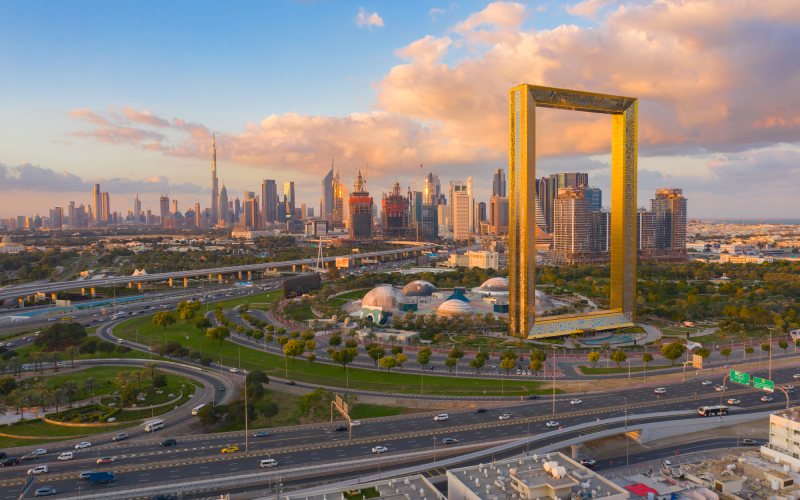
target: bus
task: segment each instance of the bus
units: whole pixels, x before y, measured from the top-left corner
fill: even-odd
[[[164,428],[164,421],[160,419],[152,420],[144,423],[144,432],[153,432]]]
[[[703,406],[698,409],[699,416],[708,416],[727,415],[729,410],[727,406],[721,405],[717,405],[713,406]]]
[[[206,406],[205,404],[200,404],[192,409],[191,413],[193,416],[197,416],[199,412],[202,408]]]

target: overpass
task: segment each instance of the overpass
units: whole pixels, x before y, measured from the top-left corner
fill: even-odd
[[[189,278],[206,277],[210,280],[223,281],[223,277],[235,275],[239,279],[252,279],[252,272],[260,272],[271,275],[282,269],[288,269],[295,272],[309,269],[316,266],[317,258],[307,258],[287,261],[240,265],[181,271],[175,271],[134,276],[122,276],[94,279],[84,279],[58,282],[36,283],[13,286],[0,289],[0,301],[11,299],[22,300],[38,293],[53,293],[68,290],[80,290],[84,293],[88,292],[93,295],[95,288],[112,286],[131,287],[136,285],[141,289],[142,284],[149,282],[166,281],[172,286],[175,280],[183,280],[182,285],[187,288]],[[434,244],[424,243],[396,249],[325,257],[322,260],[324,267],[333,267],[337,258],[346,257],[357,265],[363,259],[395,260],[407,258],[434,249]]]

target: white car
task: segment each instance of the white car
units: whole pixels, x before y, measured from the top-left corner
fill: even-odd
[[[31,452],[31,455],[38,456],[46,455],[47,453],[47,449],[41,448],[40,448]]]
[[[573,405],[578,405],[582,403],[582,400],[580,399],[572,399],[571,401],[570,399],[570,404]]]
[[[498,420],[506,420],[511,419],[511,415],[506,413],[505,413],[498,416]]]
[[[449,419],[449,418],[448,414],[444,413],[442,414],[437,414],[439,415],[434,416],[433,420],[436,421],[445,421]]]
[[[229,372],[232,373],[238,373],[239,371],[239,369],[234,367],[230,368],[229,367]]]
[[[48,466],[46,465],[40,465],[28,470],[27,473],[30,475],[36,475],[43,474],[49,472]]]
[[[376,446],[371,449],[372,453],[378,454],[386,452],[388,452],[388,448],[384,446]]]
[[[125,340],[121,338],[119,338],[115,341],[119,344],[121,344],[125,342]]]
[[[760,400],[763,402],[770,402],[774,400],[774,398],[770,396],[766,395],[765,395],[760,398]]]
[[[667,388],[663,387],[659,387],[654,389],[654,393],[657,394],[666,394],[667,392]]]
[[[714,383],[710,380],[705,380],[701,382],[701,385],[706,386],[711,385]]]
[[[557,421],[551,420],[547,422],[546,423],[546,427],[557,427],[559,426],[559,422]]]
[[[69,451],[64,451],[66,452],[62,452],[58,457],[59,462],[60,461],[71,460],[74,458],[73,452]]]
[[[793,379],[800,379],[800,373],[796,374],[794,374],[793,377]]]
[[[741,404],[741,400],[740,400],[732,398],[727,400],[727,403],[731,405],[737,405]]]
[[[715,391],[719,392],[723,392],[727,390],[727,387],[723,385],[720,385],[715,387]]]
[[[92,443],[88,441],[84,441],[75,445],[75,449],[83,449],[88,448],[92,446]]]
[[[360,426],[362,425],[361,421],[359,420],[354,420],[350,422],[351,427]]]

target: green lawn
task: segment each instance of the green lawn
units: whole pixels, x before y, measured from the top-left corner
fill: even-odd
[[[363,298],[363,296],[371,290],[370,288],[365,288],[367,289],[354,290],[338,295],[333,298],[340,299],[344,299],[348,301]]]
[[[581,372],[587,375],[618,374],[628,373],[628,366],[620,367],[597,367],[593,368],[588,366],[579,366]],[[647,371],[669,368],[672,366],[668,365],[651,365],[647,367]],[[641,366],[630,366],[630,373],[641,372],[645,369]]]
[[[362,404],[356,403],[350,411],[350,415],[352,419],[361,419],[399,415],[408,412],[408,409],[401,407],[396,407],[367,404]]]
[[[132,349],[132,350],[123,353],[117,352],[101,352],[97,351],[93,353],[85,353],[76,355],[74,359],[76,360],[83,359],[103,359],[110,358],[145,359],[153,357],[150,354]],[[28,355],[35,352],[41,352],[40,348],[32,344],[27,346],[16,349],[21,359],[25,360]],[[63,361],[69,361],[69,357],[65,353],[60,353]]]
[[[219,305],[223,307],[223,309],[231,309],[238,305],[249,303],[268,303],[273,302],[283,297],[283,290],[275,290],[268,292],[244,296],[220,301],[210,302],[208,304],[210,308],[215,308]]]
[[[0,426],[0,432],[22,436],[33,436],[42,438],[40,439],[21,439],[0,437],[0,448],[8,448],[18,446],[23,446],[75,438],[112,431],[127,426],[131,424],[122,424],[99,427],[70,427],[54,425],[46,423],[38,419],[33,420],[28,420],[8,425]]]
[[[210,356],[224,364],[252,370],[257,369],[264,371],[268,374],[283,377],[288,366],[288,377],[295,380],[330,386],[346,386],[349,374],[349,388],[388,392],[460,395],[521,395],[539,391],[542,382],[514,380],[505,381],[483,378],[458,378],[426,374],[424,378],[417,374],[390,373],[352,368],[346,370],[338,366],[316,363],[310,364],[302,359],[284,361],[285,357],[235,345],[227,340],[220,344],[200,334],[193,326],[182,323],[172,325],[163,330],[152,325],[150,315],[131,319],[117,326],[114,331],[117,336],[142,343],[176,340],[190,350],[197,350],[204,356]]]
[[[307,320],[316,319],[316,317],[311,310],[311,305],[307,303],[301,303],[291,302],[285,306],[284,313],[288,318],[302,322]]]

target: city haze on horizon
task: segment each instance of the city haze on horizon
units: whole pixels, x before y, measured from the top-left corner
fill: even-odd
[[[261,5],[243,2],[218,11],[210,1],[188,14],[184,3],[158,7],[152,3],[72,9],[60,5],[5,3],[2,19],[0,60],[14,77],[0,84],[13,101],[0,119],[0,131],[7,141],[0,155],[0,217],[41,214],[72,201],[87,204],[95,182],[111,195],[113,209],[125,213],[138,192],[143,208],[157,211],[161,194],[177,200],[181,209],[208,205],[212,131],[217,135],[218,175],[231,197],[259,190],[262,180],[295,181],[298,201],[319,210],[320,182],[333,160],[349,190],[359,169],[366,175],[367,189],[377,200],[397,178],[404,190],[430,171],[444,182],[474,177],[476,198],[488,201],[494,169],[507,169],[507,89],[518,83],[529,83],[638,97],[640,109],[639,206],[646,206],[656,187],[680,187],[691,201],[690,218],[780,219],[797,212],[800,112],[800,55],[790,49],[800,35],[800,16],[792,2],[622,2],[589,0],[569,3],[462,2],[457,5],[363,3]],[[609,194],[610,123],[606,118],[574,113],[543,113],[538,177],[557,172],[589,172],[591,183]]]

